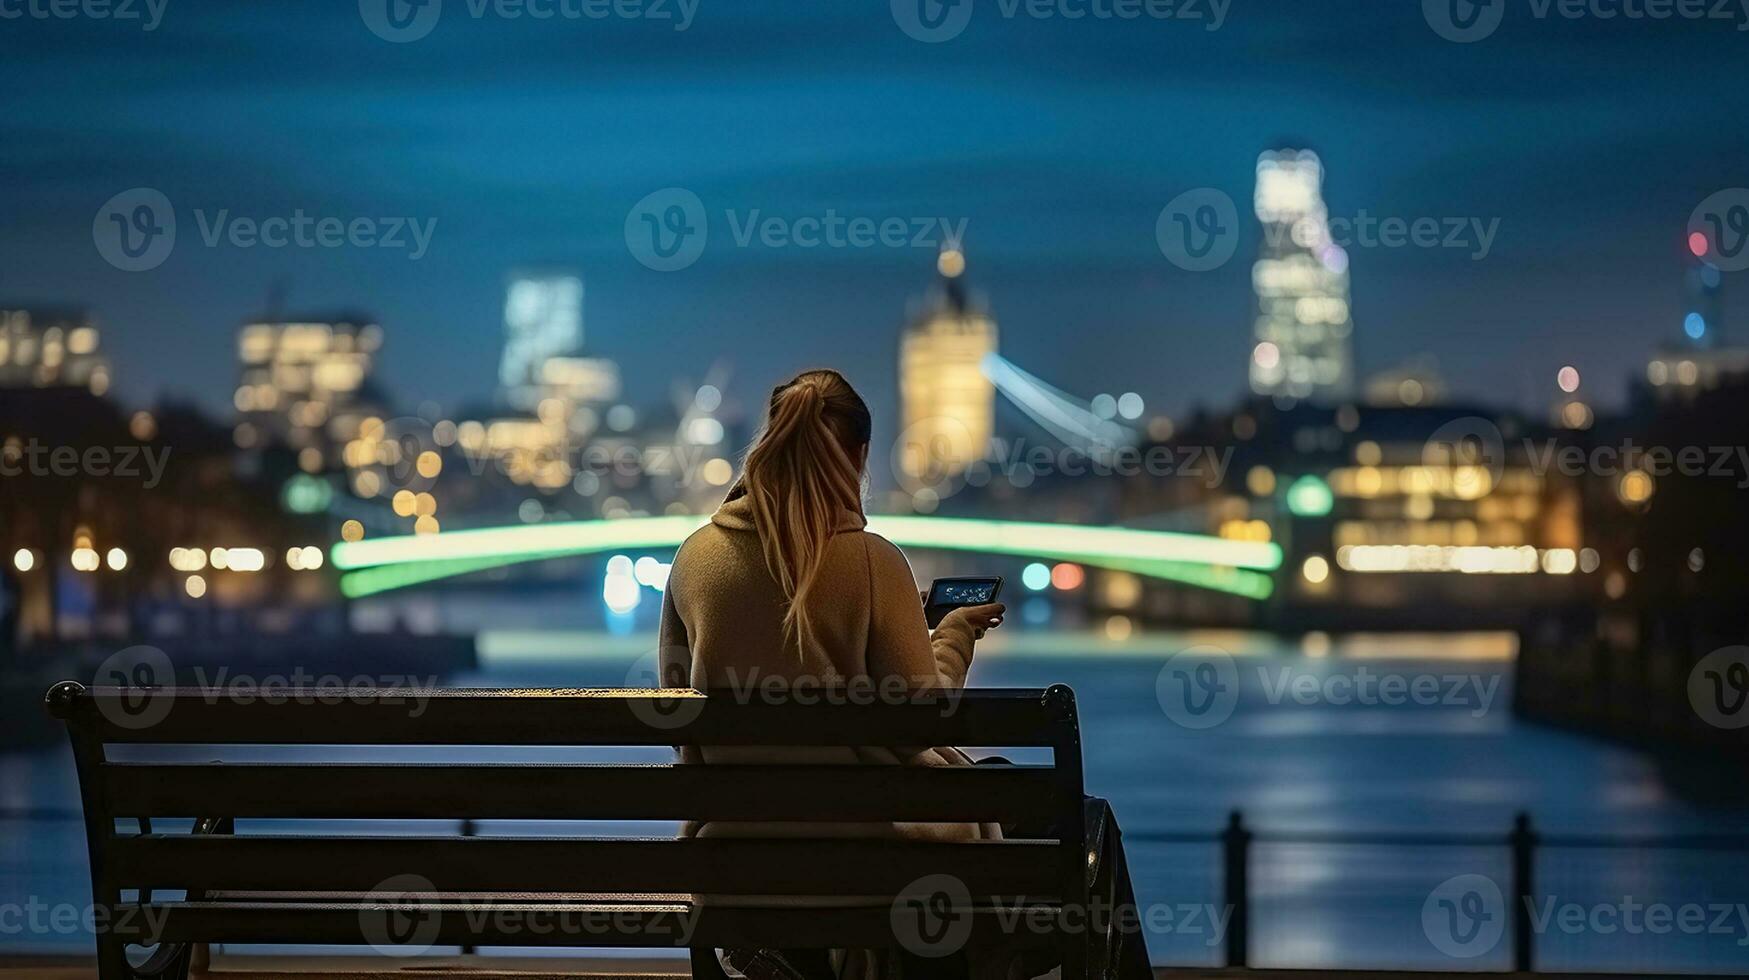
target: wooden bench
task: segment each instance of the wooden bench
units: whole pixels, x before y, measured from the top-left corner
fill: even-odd
[[[776,703],[724,693],[572,690],[448,690],[415,692],[426,704],[416,716],[405,701],[305,696],[249,703],[188,689],[92,688],[64,681],[47,692],[47,707],[70,731],[84,806],[96,916],[101,980],[185,975],[194,943],[367,944],[400,955],[433,946],[691,947],[695,976],[721,978],[712,947],[896,948],[927,956],[985,942],[1059,949],[1067,980],[1105,973],[1105,943],[1052,910],[1087,905],[1104,845],[1085,830],[1104,823],[1084,799],[1077,713],[1070,689],[970,691],[880,704],[821,697]],[[1045,746],[1052,764],[958,767],[358,762],[358,746],[674,746]],[[359,837],[301,825],[295,835],[248,826],[262,818],[310,820],[475,820],[982,821],[1045,828],[1050,835],[957,843],[875,838],[775,839],[478,836],[394,828]],[[223,746],[300,746],[297,762],[213,762]],[[869,897],[835,907],[771,907],[768,896]],[[693,894],[737,897],[695,903]]]

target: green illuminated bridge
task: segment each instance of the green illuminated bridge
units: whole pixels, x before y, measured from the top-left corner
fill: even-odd
[[[1070,562],[1123,571],[1260,600],[1268,597],[1273,586],[1269,573],[1281,566],[1281,549],[1274,543],[1233,541],[1205,535],[1123,528],[941,517],[871,515],[868,528],[902,547],[977,552]],[[436,535],[399,536],[335,544],[330,555],[334,565],[344,571],[340,588],[352,598],[523,562],[603,553],[672,550],[709,518],[691,515],[569,522],[451,531]]]

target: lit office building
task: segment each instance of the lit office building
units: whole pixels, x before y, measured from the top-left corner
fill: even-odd
[[[300,462],[312,472],[332,464],[333,447],[354,438],[363,419],[380,410],[365,393],[376,354],[382,343],[382,329],[368,318],[348,317],[258,321],[243,326],[237,342],[242,373],[233,399],[240,418],[235,432],[238,447],[248,449],[279,440],[300,451]]]
[[[573,484],[577,450],[601,430],[608,407],[619,398],[621,389],[618,367],[612,360],[578,356],[583,343],[583,282],[577,275],[559,272],[520,272],[510,276],[504,310],[505,340],[499,368],[501,399],[511,412],[499,417],[464,423],[460,431],[460,445],[469,456],[493,460],[514,483],[553,493]]]
[[[1323,170],[1318,157],[1309,150],[1282,149],[1264,152],[1257,163],[1254,209],[1262,229],[1261,252],[1252,272],[1257,308],[1249,373],[1252,390],[1288,402],[1306,399],[1325,401],[1347,397],[1352,386],[1351,319],[1347,252],[1331,238],[1322,189]]]
[[[89,316],[82,312],[0,308],[0,388],[84,388],[100,396],[107,391],[110,381],[108,363],[99,351],[100,333]]]
[[[544,396],[540,389],[547,383],[547,362],[575,354],[583,345],[583,282],[575,275],[547,273],[520,273],[512,276],[507,289],[504,312],[505,341],[499,368],[499,380],[505,400],[511,407],[525,411],[534,410]]]
[[[994,429],[994,386],[982,369],[985,358],[997,352],[997,325],[988,313],[969,302],[964,284],[965,256],[956,246],[942,250],[937,264],[941,279],[937,293],[902,333],[900,352],[900,383],[902,407],[902,443],[899,464],[904,475],[926,486],[958,474],[986,452]]]

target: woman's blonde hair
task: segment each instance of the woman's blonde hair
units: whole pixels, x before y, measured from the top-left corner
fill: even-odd
[[[754,523],[767,564],[787,600],[783,623],[786,639],[794,635],[799,651],[814,639],[806,606],[827,546],[846,512],[862,513],[862,452],[871,439],[872,421],[867,405],[841,374],[831,370],[811,370],[773,389],[766,423],[746,452],[742,485],[752,507]]]

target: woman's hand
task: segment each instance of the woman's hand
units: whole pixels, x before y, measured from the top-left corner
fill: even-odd
[[[990,603],[974,606],[959,607],[948,612],[941,622],[944,626],[950,621],[957,619],[962,621],[971,628],[975,639],[981,639],[988,630],[995,628],[1001,624],[1006,607],[1001,603]]]

